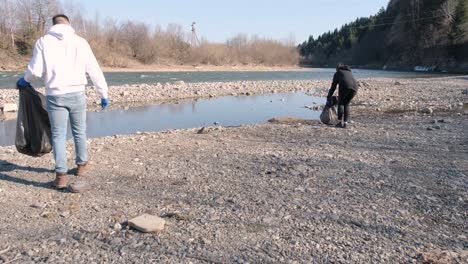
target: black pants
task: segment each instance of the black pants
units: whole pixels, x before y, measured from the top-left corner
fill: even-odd
[[[339,95],[338,106],[338,119],[341,123],[341,121],[346,122],[349,120],[350,112],[350,105],[349,105],[351,101],[355,96],[356,95],[356,91],[350,89],[346,89],[348,90],[340,91]],[[343,114],[344,116],[344,121],[343,118]]]

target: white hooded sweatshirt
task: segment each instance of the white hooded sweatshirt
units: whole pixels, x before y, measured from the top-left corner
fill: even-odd
[[[87,41],[75,34],[74,30],[70,25],[58,24],[51,27],[47,34],[39,39],[36,43],[33,53],[33,57],[29,64],[24,78],[27,82],[31,82],[35,78],[43,78],[46,89],[46,95],[59,95],[84,91],[87,83],[86,72],[89,75],[101,98],[108,98],[108,87],[102,71]]]

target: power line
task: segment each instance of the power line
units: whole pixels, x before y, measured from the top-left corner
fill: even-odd
[[[404,24],[408,22],[413,22],[420,21],[437,18],[443,17],[447,17],[445,15],[441,15],[439,16],[435,16],[423,18],[407,20],[394,23],[384,23],[372,25],[361,26],[353,27],[351,28],[364,28],[373,27],[386,26],[391,25]]]
[[[413,15],[411,14],[406,15],[388,16],[378,16],[378,14],[370,16],[370,17],[380,19],[393,19],[393,20],[399,17],[413,17]],[[420,12],[419,11],[418,15],[432,13],[432,15],[437,12],[443,12],[443,10],[439,9],[435,9],[435,10]],[[369,18],[367,17],[362,17],[365,18]],[[361,18],[357,18],[357,20],[359,19]]]
[[[361,26],[349,27],[349,29],[360,29],[372,27],[376,27],[393,25],[404,24],[408,22],[413,22],[420,21],[437,18],[443,17],[447,17],[444,15],[440,15],[442,16],[435,16],[423,18],[407,20],[394,23],[384,23],[372,25]],[[316,40],[327,33],[322,33],[324,34],[319,35],[317,39],[314,40]],[[336,30],[338,30],[337,28]],[[331,32],[330,30],[329,32]]]

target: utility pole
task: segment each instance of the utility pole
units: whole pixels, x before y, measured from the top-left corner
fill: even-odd
[[[193,22],[191,26],[191,45],[192,47],[196,47],[200,45],[200,42],[197,35],[196,30],[196,22]]]

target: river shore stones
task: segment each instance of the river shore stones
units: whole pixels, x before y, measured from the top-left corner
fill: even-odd
[[[155,216],[148,214],[143,214],[141,215],[136,217],[128,221],[129,226],[138,230],[142,232],[147,233],[159,232],[163,230],[165,225],[165,220],[157,216]]]

